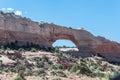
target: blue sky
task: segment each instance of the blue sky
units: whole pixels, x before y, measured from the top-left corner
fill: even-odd
[[[89,31],[96,36],[99,35],[103,36],[110,40],[119,42],[120,44],[120,36],[119,38],[120,31],[119,26],[120,28],[120,0],[0,0],[0,9],[3,9],[12,8],[14,12],[17,12],[23,16],[30,18],[35,21],[40,22],[38,21],[52,22],[56,24],[57,24],[74,28],[78,28],[83,27],[87,30]],[[73,46],[73,43],[72,43],[68,41],[58,41],[53,45],[64,45]],[[20,12],[22,13],[19,13]]]

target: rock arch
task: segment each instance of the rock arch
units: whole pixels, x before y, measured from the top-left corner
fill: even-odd
[[[66,27],[62,27],[58,25],[52,24],[45,23],[39,25],[41,26],[42,25],[42,28],[44,26],[45,27],[44,31],[47,36],[46,37],[47,40],[46,41],[48,46],[52,46],[53,43],[57,40],[63,39],[72,41],[77,47],[78,48],[80,52],[88,52],[92,51],[92,47],[95,45],[100,43],[100,41],[90,33],[88,31],[81,29],[80,30],[67,28]]]
[[[61,39],[71,40],[78,48],[80,52],[84,54],[85,53],[98,53],[104,56],[105,56],[106,59],[110,61],[114,61],[119,62],[120,60],[120,44],[116,42],[112,41],[109,40],[99,36],[97,37],[93,35],[89,32],[85,30],[81,29],[74,29],[63,27],[65,26],[56,25],[52,23],[51,24],[42,22],[42,23],[35,22],[27,18],[23,18],[23,17],[12,14],[0,13],[0,44],[4,44],[10,42],[17,41],[22,43],[31,42],[35,44],[44,45],[44,46],[48,46],[52,47],[52,45],[56,40]]]
[[[82,53],[84,55],[85,53],[85,56],[90,56],[90,54],[99,54],[103,56],[109,61],[114,61],[119,62],[120,60],[120,44],[116,42],[111,41],[103,37],[99,36],[97,36],[97,37],[92,34],[89,32],[85,30],[81,29],[77,30],[78,29],[72,29],[57,25],[53,24],[43,23],[42,22],[42,26],[44,26],[44,29],[43,30],[46,37],[46,45],[48,46],[52,46],[52,45],[56,40],[61,39],[71,40],[77,47],[79,49],[79,53]],[[39,25],[40,27],[41,25],[41,24]]]

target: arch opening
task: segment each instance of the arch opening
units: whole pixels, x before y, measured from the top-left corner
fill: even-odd
[[[57,40],[51,45],[54,47],[59,47],[61,51],[79,51],[77,47],[74,42],[73,42],[70,40]]]

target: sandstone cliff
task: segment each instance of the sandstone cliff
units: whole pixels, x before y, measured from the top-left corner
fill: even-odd
[[[18,16],[13,13],[6,13],[0,12],[0,44],[4,44],[16,41],[17,40],[20,46],[21,45],[26,44],[26,42],[32,42],[36,44],[47,46],[49,46],[51,47],[53,43],[57,40],[61,39],[70,40],[78,47],[80,53],[86,54],[87,53],[98,53],[104,56],[107,60],[112,61],[120,61],[120,44],[106,39],[102,37],[97,37],[93,35],[89,32],[85,30],[81,29],[79,30],[75,29],[71,29],[58,25],[41,22],[42,23],[32,21],[32,20]]]

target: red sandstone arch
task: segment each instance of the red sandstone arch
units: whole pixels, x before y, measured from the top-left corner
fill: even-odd
[[[42,22],[42,23],[35,22],[26,18],[21,17],[13,14],[4,14],[0,13],[0,44],[4,44],[8,42],[16,41],[16,40],[23,43],[30,42],[32,42],[36,44],[47,46],[52,46],[52,45],[56,40],[61,39],[71,40],[78,48],[80,52],[85,53],[99,53],[104,56],[110,61],[120,61],[120,45],[119,43],[108,40],[102,37],[97,37],[93,35],[89,32],[85,30],[81,29],[80,30],[67,28],[66,27],[53,24],[45,23]]]

